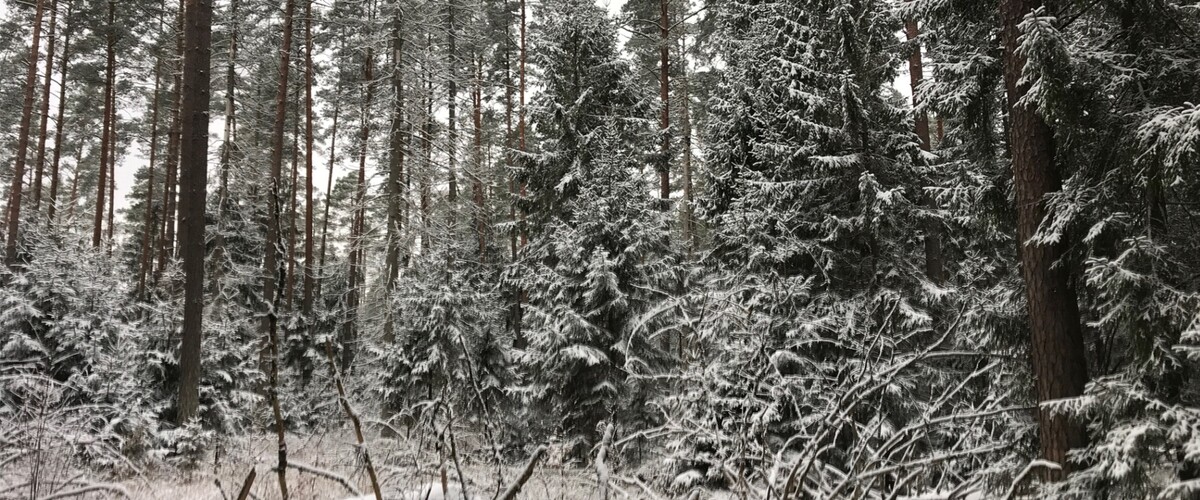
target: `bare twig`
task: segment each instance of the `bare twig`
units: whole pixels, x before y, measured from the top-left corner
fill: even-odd
[[[324,478],[338,483],[345,487],[353,496],[362,496],[361,492],[346,477],[327,470],[321,469],[301,463],[293,461],[289,461],[287,466],[301,472]]]

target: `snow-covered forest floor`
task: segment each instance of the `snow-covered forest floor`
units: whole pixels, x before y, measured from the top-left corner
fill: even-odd
[[[256,470],[250,498],[280,498],[274,469],[277,450],[273,434],[236,439],[205,454],[203,458],[187,469],[161,466],[137,471],[127,477],[104,477],[102,472],[86,471],[77,463],[47,455],[36,473],[27,466],[20,469],[0,469],[0,499],[30,499],[32,480],[36,477],[39,483],[36,498],[48,498],[89,487],[95,488],[94,493],[71,498],[129,498],[137,500],[219,500],[235,498],[250,471]],[[293,499],[314,499],[373,498],[369,478],[356,455],[352,432],[342,428],[338,434],[288,435],[289,463],[306,470],[288,467],[288,491]],[[423,445],[415,434],[411,439],[372,438],[366,443],[377,467],[384,497],[391,499],[442,499],[440,462],[437,449]],[[457,470],[449,456],[446,467],[450,498],[464,499],[460,484],[466,483],[466,498],[492,499],[496,493],[511,485],[524,467],[525,463],[507,463],[498,470],[493,463],[478,455],[468,453],[459,457],[463,479],[460,483]],[[594,469],[540,463],[518,498],[560,499],[581,499],[602,498]],[[622,484],[622,478],[614,478],[610,498],[652,498],[635,484]],[[698,498],[714,498],[710,494]],[[339,481],[346,480],[350,488]]]

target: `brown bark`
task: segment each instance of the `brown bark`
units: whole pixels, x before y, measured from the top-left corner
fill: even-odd
[[[1060,262],[1066,255],[1066,243],[1038,244],[1031,241],[1047,212],[1044,202],[1046,194],[1061,190],[1061,180],[1056,169],[1053,131],[1035,109],[1018,103],[1029,91],[1029,86],[1020,82],[1026,59],[1018,53],[1020,33],[1019,24],[1028,13],[1041,6],[1041,0],[1001,0],[1000,9],[1003,26],[1004,52],[1004,72],[1011,124],[1010,142],[1018,215],[1018,243],[1023,275],[1026,285],[1032,344],[1032,363],[1038,403],[1081,395],[1088,378],[1076,293],[1070,285],[1065,263]],[[1085,428],[1065,415],[1052,413],[1044,408],[1037,411],[1041,457],[1063,465],[1062,471],[1046,471],[1046,478],[1053,481],[1063,479],[1073,468],[1066,461],[1067,451],[1087,445]]]
[[[399,274],[403,222],[401,210],[404,199],[403,179],[406,139],[404,110],[405,100],[402,69],[403,59],[403,39],[401,35],[402,19],[398,8],[393,22],[391,40],[393,55],[392,84],[394,93],[391,126],[390,149],[387,191],[388,202],[387,252],[386,259],[387,271],[385,289],[390,297]],[[385,310],[384,341],[389,344],[395,340],[394,323],[392,308],[388,306]]]
[[[457,38],[456,11],[453,0],[447,0],[447,31],[448,51],[447,60],[449,68],[448,95],[448,136],[447,143],[448,165],[448,193],[450,224],[449,231],[453,233],[456,209],[455,205],[458,193],[456,168],[457,160],[456,152],[458,139],[457,134],[457,67],[458,67],[456,42]]]
[[[326,253],[331,201],[329,197],[332,192],[334,169],[336,162],[336,140],[338,128],[340,111],[340,96],[335,98],[330,138],[330,150],[326,195],[324,206],[323,223],[318,267],[316,274],[317,278],[323,277],[323,272],[326,260]],[[315,294],[320,297],[321,279],[317,279],[316,288]]]
[[[118,116],[116,111],[117,105],[117,98],[115,76],[114,71],[114,81],[111,89],[112,95],[111,99],[113,104],[111,111],[110,145],[108,163],[109,172],[108,193],[107,224],[107,229],[106,238],[111,241],[114,236],[114,227],[115,189],[116,179],[115,170],[117,158],[117,152],[119,144],[118,139]]]
[[[370,110],[373,94],[373,75],[374,55],[372,47],[367,47],[363,69],[363,77],[364,95],[362,103],[359,160],[359,164],[355,200],[355,214],[350,237],[350,249],[348,287],[346,303],[348,319],[344,327],[342,341],[343,345],[341,365],[342,372],[348,370],[352,367],[356,349],[352,346],[357,342],[359,321],[358,314],[360,299],[359,283],[363,265],[362,240],[364,226],[366,186],[365,176],[370,136]]]
[[[238,0],[231,0],[229,7],[230,31],[228,48],[229,53],[225,71],[225,108],[223,138],[220,156],[218,187],[218,200],[216,208],[216,221],[222,225],[225,220],[225,212],[228,202],[228,191],[229,173],[237,147],[236,92],[236,67],[239,31]],[[223,230],[218,229],[214,238],[214,249],[211,261],[215,263],[211,277],[214,287],[225,270],[225,257],[226,241]]]
[[[660,72],[659,79],[659,94],[661,106],[660,115],[660,153],[662,157],[659,164],[660,195],[665,209],[670,197],[670,171],[671,149],[669,88],[670,82],[669,37],[670,22],[669,11],[669,0],[660,0],[659,41]]]
[[[163,218],[160,236],[157,274],[161,274],[173,257],[175,241],[178,166],[180,161],[181,121],[180,111],[182,86],[182,67],[174,72],[171,95],[171,122],[168,135],[167,153],[163,205]],[[180,0],[175,27],[177,31],[176,42],[176,54],[182,59],[184,50],[182,29],[184,10],[183,0]]]
[[[487,216],[485,207],[484,188],[482,177],[484,162],[482,142],[482,56],[477,54],[475,64],[475,75],[472,99],[473,107],[473,137],[474,151],[473,196],[475,207],[475,223],[478,242],[478,259],[481,264],[486,262],[487,238]]]
[[[72,173],[72,180],[69,198],[68,215],[68,220],[74,219],[75,211],[78,204],[78,183],[81,166],[78,160],[83,157],[83,152],[85,141],[79,141],[76,157],[77,161]]]
[[[115,46],[116,36],[114,32],[115,26],[115,0],[109,0],[108,5],[108,16],[109,26],[106,36],[106,65],[104,111],[101,142],[101,152],[98,162],[99,172],[97,186],[97,195],[94,215],[93,234],[93,247],[99,247],[102,239],[105,207],[106,188],[110,150],[114,146],[111,142],[114,124],[112,118],[115,105],[113,91],[115,80]]]
[[[137,293],[139,297],[146,291],[146,279],[152,265],[152,234],[155,230],[153,205],[154,197],[154,172],[157,154],[159,133],[159,109],[161,85],[161,58],[159,58],[155,67],[155,84],[152,96],[151,125],[151,135],[149,156],[147,186],[147,195],[145,201],[144,228],[142,238]]]
[[[314,228],[313,191],[313,156],[314,134],[313,77],[312,0],[307,0],[305,4],[305,156],[305,210],[304,271],[301,307],[303,314],[308,315],[312,313],[315,283],[314,250],[313,232]]]
[[[211,44],[212,0],[187,0],[184,28],[185,51],[182,63],[182,75],[180,167],[180,250],[185,280],[184,291],[185,296],[182,341],[180,352],[180,375],[178,423],[182,425],[197,414],[199,402],[199,385],[201,377],[201,349],[204,296],[205,220],[207,177]]]
[[[54,223],[58,202],[58,190],[60,182],[60,164],[63,145],[63,135],[65,108],[67,97],[67,85],[72,29],[71,20],[74,1],[68,0],[68,7],[65,19],[64,40],[61,68],[59,100],[55,128],[55,140],[51,165],[51,179],[47,219],[50,223]]]
[[[689,70],[686,55],[686,35],[680,38],[680,61],[682,65],[680,84],[681,84],[681,127],[683,142],[681,146],[683,154],[682,164],[683,186],[683,234],[689,258],[693,257],[695,249],[695,228],[692,170],[692,127],[690,111],[690,89]]]
[[[42,91],[39,132],[37,151],[37,161],[35,169],[33,188],[33,204],[35,213],[40,213],[40,206],[43,188],[43,175],[45,167],[45,161],[49,111],[55,50],[58,0],[51,0],[46,61]]]
[[[293,134],[290,187],[289,192],[288,231],[287,241],[288,247],[285,280],[285,303],[288,310],[293,309],[296,282],[295,275],[296,263],[296,243],[298,229],[296,223],[298,215],[298,186],[300,120],[299,113],[300,107],[299,88],[297,88],[295,104]]]
[[[37,73],[37,63],[39,54],[44,0],[39,0],[37,4],[31,41],[30,55],[28,59],[21,120],[19,127],[18,142],[8,207],[7,236],[5,255],[6,263],[11,266],[15,264],[17,259],[17,242],[19,235],[19,227],[23,181],[28,152]]]
[[[928,152],[932,150],[928,115],[923,111],[918,111],[918,89],[923,79],[923,66],[919,27],[916,19],[905,19],[905,29],[907,40],[913,45],[909,57],[910,82],[912,90],[915,115],[914,130],[920,141],[921,150]],[[933,283],[941,284],[945,281],[942,245],[942,232],[940,222],[935,219],[925,221],[924,249],[925,253],[926,275]],[[925,194],[925,206],[932,211],[937,209],[936,198]]]
[[[423,108],[424,112],[422,127],[421,143],[424,156],[423,168],[420,177],[420,207],[422,224],[421,243],[422,254],[428,254],[431,246],[431,178],[433,168],[432,155],[432,137],[433,119],[432,100],[433,84],[430,70],[427,65],[424,72],[425,78],[425,88]],[[431,45],[427,40],[426,50]]]
[[[287,452],[284,423],[279,398],[279,369],[278,309],[282,298],[278,292],[280,268],[278,262],[281,216],[280,197],[284,131],[285,131],[290,63],[292,48],[292,34],[295,0],[287,0],[283,14],[282,41],[280,51],[279,78],[276,97],[271,156],[268,201],[268,223],[263,272],[263,300],[267,308],[263,326],[269,348],[268,359],[269,398],[271,402],[278,447],[277,473],[281,496],[285,500],[289,497],[286,478]]]
[[[526,0],[520,0],[520,44],[519,67],[519,87],[518,146],[521,153],[526,153],[526,63],[527,57]],[[523,247],[527,244],[528,234],[525,226],[527,214],[522,208],[520,224],[520,246]],[[526,195],[526,184],[522,182],[519,189],[519,199],[524,199]],[[517,320],[520,321],[519,304],[518,306]]]

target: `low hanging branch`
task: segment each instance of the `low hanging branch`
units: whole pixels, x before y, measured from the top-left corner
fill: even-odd
[[[245,500],[251,495],[251,488],[256,478],[257,472],[253,467],[245,479],[238,495],[237,500]]]
[[[547,451],[546,447],[543,445],[537,448],[531,456],[522,473],[519,477],[505,492],[500,498],[500,500],[514,500],[520,492],[523,486],[530,478],[539,460],[543,458]]]

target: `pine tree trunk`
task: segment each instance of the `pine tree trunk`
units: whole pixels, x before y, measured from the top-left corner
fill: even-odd
[[[18,132],[18,141],[8,205],[7,236],[5,255],[6,263],[10,266],[15,265],[17,260],[17,241],[19,237],[19,227],[23,182],[29,146],[29,137],[32,118],[37,72],[37,63],[39,54],[44,0],[38,0],[35,14],[30,53],[27,63],[27,70],[21,119]]]
[[[49,111],[55,50],[58,1],[52,0],[51,4],[46,61],[42,91],[38,144],[37,149],[37,161],[35,169],[33,188],[33,198],[34,212],[39,214],[43,188],[43,177],[45,166]]]
[[[307,0],[305,6],[305,150],[305,170],[306,174],[305,189],[305,226],[303,294],[301,304],[302,311],[306,316],[312,314],[315,283],[314,250],[314,224],[313,159],[314,141],[313,68],[312,5],[312,0]]]
[[[457,132],[457,70],[458,66],[457,53],[457,36],[455,0],[447,0],[447,38],[448,46],[447,61],[449,69],[448,94],[448,133],[447,144],[448,166],[448,189],[449,215],[451,223],[448,231],[453,233],[455,224],[456,212],[455,206],[458,194],[457,179],[457,156],[456,151],[458,139]]]
[[[942,232],[940,222],[932,218],[925,222],[924,246],[927,277],[937,285],[945,281],[942,245]],[[906,39],[913,45],[909,57],[910,83],[912,88],[914,111],[918,108],[918,89],[923,79],[923,66],[919,27],[916,19],[906,19],[905,24]],[[921,150],[928,152],[932,150],[928,115],[922,111],[916,111],[914,130],[920,141]],[[935,197],[925,193],[924,198],[925,204],[930,211],[938,209]]]
[[[156,276],[161,274],[169,263],[174,253],[175,237],[178,165],[180,161],[181,123],[180,111],[182,86],[182,68],[178,67],[174,73],[171,94],[171,123],[168,132],[167,158],[164,188],[162,228],[160,234],[158,265]],[[184,50],[183,43],[183,25],[184,6],[181,0],[174,27],[177,31],[176,42],[176,54],[182,60]]]
[[[370,111],[373,95],[373,72],[374,56],[372,48],[368,47],[366,51],[363,72],[363,86],[365,90],[362,104],[358,178],[357,179],[355,201],[355,215],[350,240],[349,278],[347,296],[347,319],[342,340],[342,372],[348,371],[352,366],[356,352],[355,346],[358,338],[358,312],[360,300],[360,277],[362,265],[362,238],[364,226],[366,187],[365,173],[370,135]]]
[[[683,235],[689,258],[694,257],[695,245],[695,228],[692,168],[692,127],[690,109],[690,84],[689,69],[686,54],[686,36],[681,36],[680,57],[679,61],[682,65],[680,84],[681,98],[680,102],[681,114],[681,127],[683,142],[681,146],[683,157],[682,161],[683,189]]]
[[[388,202],[387,253],[386,259],[387,273],[384,288],[389,299],[394,290],[400,267],[401,242],[403,225],[402,204],[404,200],[403,178],[406,142],[404,108],[405,98],[403,86],[403,40],[401,36],[402,18],[398,8],[393,20],[392,33],[393,68],[392,83],[394,93],[391,126],[390,148],[387,192]],[[393,307],[385,307],[384,342],[390,344],[395,341],[395,332]]]
[[[475,207],[475,223],[478,242],[478,254],[479,264],[486,263],[487,240],[487,216],[485,207],[484,188],[482,177],[484,166],[482,140],[482,55],[477,55],[475,63],[475,74],[472,100],[473,104],[473,133],[474,153],[473,196]]]
[[[114,81],[111,89],[112,95],[111,99],[113,104],[111,111],[112,115],[111,119],[109,156],[108,160],[109,177],[108,188],[107,229],[106,238],[111,241],[114,239],[114,227],[115,191],[116,177],[115,170],[117,158],[118,143],[118,117],[116,109],[117,105],[117,98],[115,76],[115,68],[114,71]]]
[[[225,71],[226,88],[223,138],[220,153],[220,159],[216,221],[218,226],[214,239],[214,251],[211,259],[214,263],[211,279],[215,288],[219,279],[225,271],[226,245],[224,226],[229,194],[229,174],[237,147],[236,92],[236,65],[240,22],[238,18],[238,0],[231,0],[229,7],[230,30],[228,47],[229,53]]]
[[[318,267],[315,278],[317,278],[315,294],[318,298],[321,294],[321,288],[326,260],[327,239],[331,204],[330,196],[332,190],[336,160],[336,142],[341,104],[340,95],[335,97],[330,140],[327,186],[325,199]]]
[[[99,248],[102,238],[105,209],[106,189],[110,149],[115,146],[111,143],[114,124],[112,119],[114,114],[112,110],[115,106],[113,90],[115,79],[115,26],[115,0],[108,0],[108,14],[109,28],[106,35],[106,56],[105,91],[100,157],[98,161],[98,170],[97,195],[94,215],[93,234],[93,247]]]
[[[180,366],[179,411],[177,423],[184,424],[197,415],[201,374],[201,348],[204,295],[205,220],[207,173],[211,47],[212,0],[187,0],[184,28],[185,51],[182,66],[182,75],[180,167],[180,250],[185,280],[184,291],[185,297]]]
[[[267,309],[262,326],[268,343],[268,390],[274,419],[278,448],[277,474],[281,497],[285,500],[289,497],[286,478],[287,452],[284,423],[279,398],[279,365],[278,311],[282,298],[278,291],[281,271],[279,264],[281,216],[281,177],[283,158],[283,144],[286,120],[295,0],[287,0],[283,14],[282,41],[280,52],[279,77],[275,105],[268,197],[268,226],[266,235],[263,274],[263,300]]]
[[[144,227],[142,237],[138,281],[137,294],[140,298],[146,290],[146,278],[153,264],[151,258],[152,234],[156,229],[153,206],[154,198],[154,173],[157,155],[159,132],[159,105],[161,97],[161,57],[156,61],[155,72],[155,81],[151,114],[151,134],[148,170],[146,205],[144,217]]]
[[[295,102],[292,151],[291,172],[289,195],[288,228],[287,240],[288,244],[287,259],[285,279],[285,302],[287,310],[292,310],[294,302],[296,280],[295,276],[296,264],[296,244],[298,228],[296,222],[298,215],[298,187],[300,120],[299,114],[300,110],[300,88],[297,87]]]
[[[1040,0],[1001,0],[1004,46],[1004,72],[1011,123],[1010,141],[1018,216],[1018,241],[1022,272],[1026,285],[1032,344],[1032,363],[1038,403],[1081,395],[1088,378],[1076,293],[1070,285],[1065,263],[1059,263],[1066,255],[1066,243],[1036,244],[1030,241],[1047,212],[1044,202],[1046,194],[1061,190],[1061,180],[1056,170],[1053,132],[1036,110],[1019,103],[1029,90],[1028,84],[1020,82],[1026,59],[1018,53],[1020,32],[1019,25],[1026,15],[1042,5]],[[1037,411],[1041,458],[1062,464],[1062,471],[1047,470],[1046,479],[1061,480],[1072,470],[1066,461],[1067,451],[1087,445],[1087,435],[1082,425],[1061,414],[1053,414],[1046,408]]]
[[[61,64],[60,89],[55,131],[55,139],[51,169],[51,180],[47,218],[50,223],[54,224],[58,203],[58,190],[60,182],[60,164],[63,147],[63,137],[65,108],[67,97],[67,86],[72,30],[71,20],[73,11],[73,0],[68,0],[68,6],[65,21],[63,55]]]
[[[669,40],[670,21],[669,10],[669,0],[660,0],[659,41],[660,73],[659,78],[660,118],[660,152],[661,156],[659,168],[660,195],[665,210],[670,198],[670,168],[671,154],[669,89],[670,81]]]

